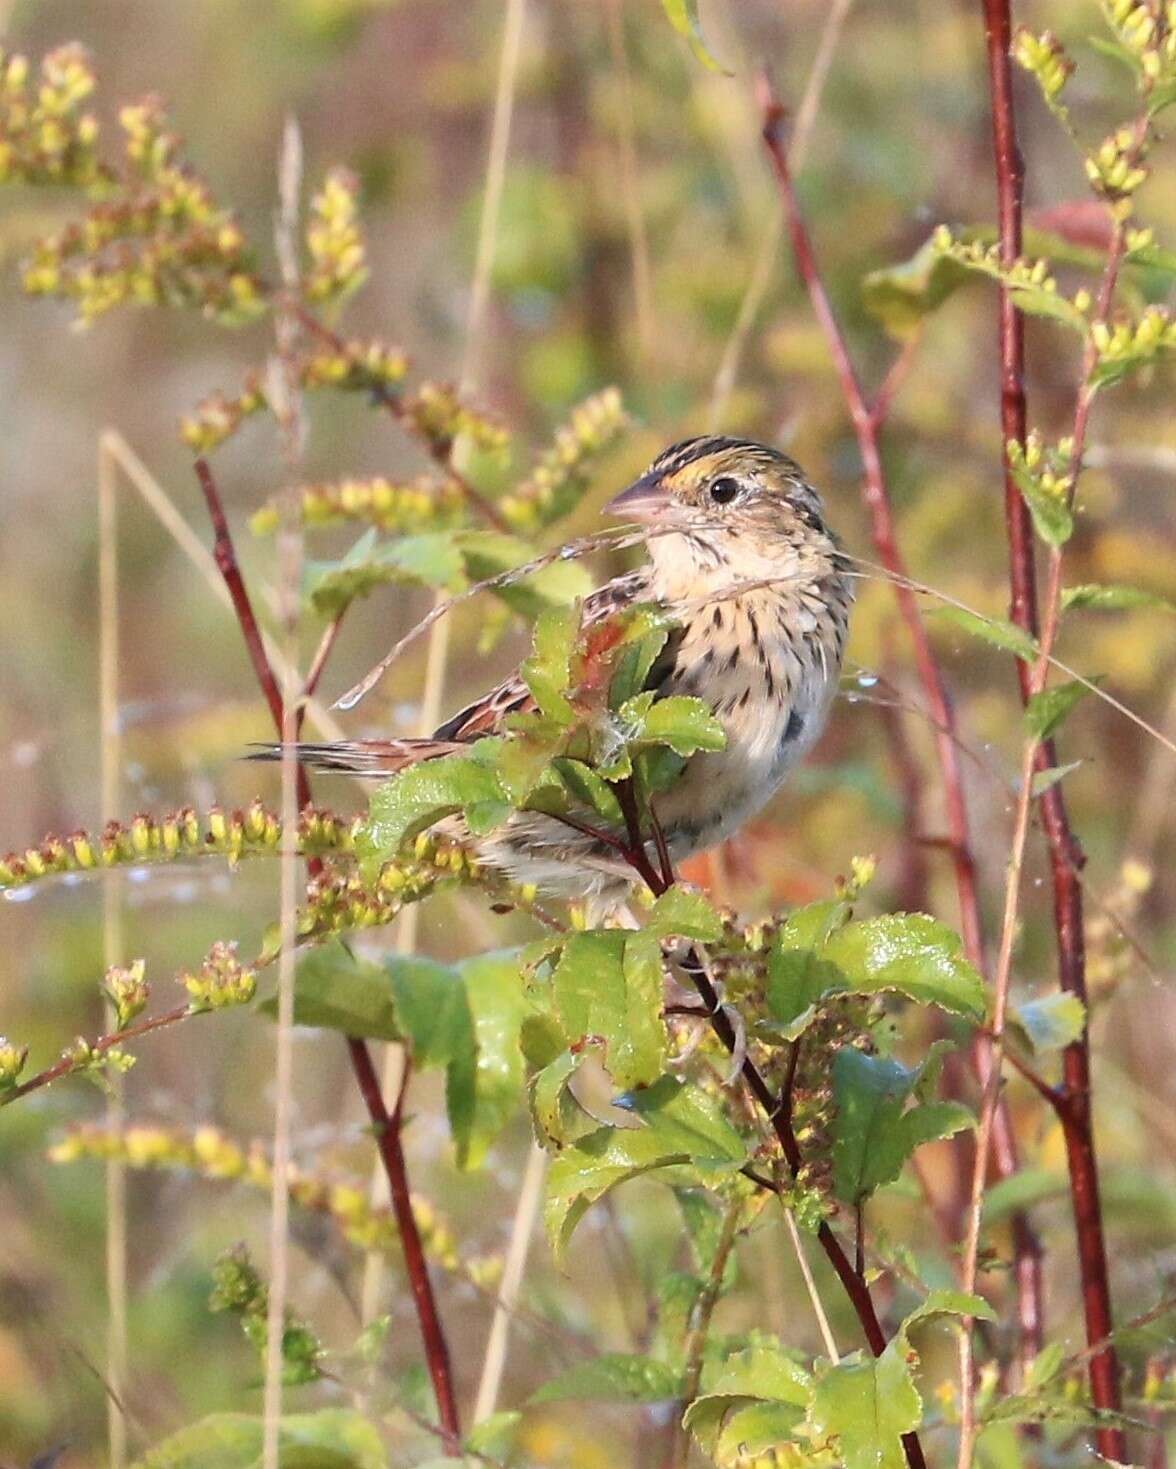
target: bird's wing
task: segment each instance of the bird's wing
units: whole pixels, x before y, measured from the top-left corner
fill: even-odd
[[[433,738],[439,741],[468,742],[500,731],[508,715],[533,711],[536,707],[534,699],[520,673],[516,671],[500,685],[459,711],[435,730]],[[600,621],[614,612],[649,598],[651,591],[648,569],[643,569],[615,578],[588,596],[583,604],[583,624],[587,626]]]

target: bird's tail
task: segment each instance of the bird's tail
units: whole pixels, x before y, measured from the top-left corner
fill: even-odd
[[[359,778],[381,778],[395,774],[409,766],[459,751],[463,747],[457,742],[433,739],[406,739],[396,740],[360,740],[323,743],[299,742],[291,747],[298,762],[315,771],[346,774]],[[254,745],[246,758],[254,761],[275,762],[282,760],[285,747],[279,743]]]

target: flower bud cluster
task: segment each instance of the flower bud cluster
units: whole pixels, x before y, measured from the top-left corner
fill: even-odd
[[[312,265],[303,278],[303,289],[308,300],[316,304],[333,304],[342,301],[359,289],[367,277],[365,241],[359,224],[358,203],[359,184],[354,174],[343,168],[335,168],[329,172],[322,188],[311,200],[306,240]]]
[[[189,993],[191,1008],[195,1011],[206,1011],[231,1007],[248,1003],[254,998],[256,987],[256,974],[252,968],[242,965],[237,956],[238,943],[218,941],[212,947],[198,970],[180,973],[179,981]]]
[[[566,514],[576,505],[586,489],[592,458],[610,445],[624,428],[627,421],[620,390],[610,386],[587,399],[574,409],[568,422],[558,429],[553,444],[543,453],[531,475],[500,501],[502,515],[516,529],[531,533]]]
[[[0,1094],[16,1085],[18,1079],[27,1060],[28,1048],[10,1041],[5,1037],[0,1036]]]
[[[179,859],[208,853],[224,856],[233,864],[246,856],[277,852],[282,831],[277,816],[256,799],[247,808],[228,811],[213,806],[201,819],[193,808],[185,807],[158,821],[146,813],[137,814],[130,823],[109,822],[99,839],[81,830],[64,839],[50,834],[38,847],[0,857],[0,891],[21,887],[36,880],[58,874]],[[346,820],[325,809],[307,807],[299,815],[298,848],[304,856],[352,851],[359,817]]]
[[[1116,381],[1126,373],[1153,360],[1164,352],[1176,350],[1176,322],[1167,308],[1153,304],[1146,308],[1136,322],[1125,320],[1110,324],[1099,322],[1093,323],[1091,335],[1098,354],[1094,377],[1103,382]]]
[[[68,45],[48,53],[42,60],[36,85],[30,89],[30,67],[27,57],[0,49],[0,183],[71,185],[87,189],[99,187],[110,178],[107,170],[99,163],[96,150],[99,128],[95,117],[80,107],[93,91],[95,79],[87,53],[80,46]]]
[[[370,392],[382,397],[402,382],[408,370],[408,359],[401,349],[375,339],[351,339],[340,343],[338,348],[330,347],[312,352],[304,358],[301,369],[302,385],[308,389],[329,387],[345,390]]]
[[[196,454],[208,454],[237,432],[243,421],[267,408],[267,401],[260,373],[249,373],[244,380],[241,392],[232,398],[219,391],[208,396],[200,402],[192,413],[183,417],[180,424],[180,439]]]
[[[1074,64],[1067,56],[1057,37],[1048,29],[1039,35],[1022,26],[1013,38],[1012,55],[1019,65],[1035,77],[1047,102],[1051,105],[1055,104],[1074,69]]]
[[[309,527],[328,526],[351,520],[367,522],[391,533],[408,534],[454,527],[463,521],[465,500],[461,487],[455,482],[422,476],[411,482],[394,482],[382,477],[346,480],[302,486],[298,492],[302,522]],[[250,519],[250,526],[255,535],[273,534],[279,523],[279,503],[276,498],[263,505]]]
[[[242,1183],[266,1192],[272,1187],[272,1170],[264,1146],[256,1140],[246,1148],[213,1126],[202,1126],[190,1134],[171,1127],[136,1125],[116,1129],[101,1125],[84,1125],[70,1131],[48,1154],[54,1163],[68,1163],[84,1159],[119,1160],[134,1168],[190,1171],[210,1180]],[[348,1241],[361,1249],[397,1254],[400,1240],[391,1209],[371,1205],[367,1188],[356,1182],[327,1180],[290,1164],[287,1175],[290,1198],[299,1207],[330,1217]],[[426,1198],[414,1192],[412,1199],[413,1212],[426,1254],[442,1269],[464,1275],[482,1287],[494,1286],[501,1273],[502,1259],[494,1255],[462,1259],[453,1229],[443,1214]]]
[[[1094,190],[1113,204],[1126,206],[1115,211],[1120,219],[1130,212],[1130,197],[1148,177],[1147,171],[1141,164],[1147,146],[1135,127],[1125,126],[1108,136],[1094,153],[1085,158],[1085,171]]]
[[[1136,59],[1146,89],[1170,76],[1176,68],[1176,0],[1104,0],[1103,11],[1108,23],[1119,41]]]
[[[492,452],[504,451],[509,442],[509,435],[506,429],[492,419],[463,402],[451,385],[426,381],[404,404],[407,419],[419,434],[428,441],[435,453],[445,455],[458,437],[467,437],[477,448]]]
[[[253,1265],[244,1245],[238,1245],[218,1258],[213,1267],[214,1288],[209,1297],[209,1309],[214,1312],[227,1311],[238,1317],[247,1338],[264,1359],[268,1334],[269,1291]],[[322,1375],[320,1363],[326,1352],[315,1334],[288,1309],[284,1312],[281,1345],[284,1382],[289,1385],[299,1385],[317,1380]]]
[[[1015,439],[1007,440],[1006,449],[1010,465],[1016,477],[1026,476],[1031,479],[1039,492],[1048,498],[1064,503],[1068,500],[1073,478],[1073,439],[1068,436],[1059,440],[1056,446],[1046,444],[1038,430],[1031,430],[1027,436],[1024,447]]]
[[[111,966],[106,972],[101,988],[115,1010],[116,1029],[123,1030],[145,1009],[150,993],[150,988],[145,978],[145,960],[139,959],[126,966]]]
[[[206,183],[181,157],[178,137],[168,130],[159,102],[150,99],[121,109],[120,120],[125,136],[126,169],[122,178],[104,174],[103,196],[78,220],[40,241],[24,268],[23,285],[29,294],[57,296],[74,301],[84,324],[122,303],[192,307],[213,318],[232,323],[252,319],[268,307],[265,291],[250,267],[245,239],[232,214],[216,205]]]

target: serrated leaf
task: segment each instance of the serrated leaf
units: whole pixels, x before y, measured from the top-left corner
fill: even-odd
[[[1176,604],[1168,599],[1140,588],[1125,585],[1105,584],[1084,584],[1063,589],[1061,597],[1062,609],[1134,610],[1140,608],[1159,608],[1169,611],[1176,611]]]
[[[1078,703],[1092,691],[1087,684],[1075,679],[1040,691],[1031,696],[1024,711],[1024,719],[1028,732],[1040,741],[1051,737],[1061,726]],[[1098,679],[1091,679],[1089,683],[1098,683]]]
[[[405,842],[449,814],[463,811],[472,830],[483,833],[507,818],[511,808],[493,765],[501,743],[496,740],[482,740],[468,753],[449,755],[411,765],[378,787],[370,799],[368,815],[356,836],[356,851],[365,875],[375,877],[383,863],[395,856]]]
[[[396,1041],[402,1038],[395,1012],[394,996],[387,972],[381,965],[357,958],[338,938],[308,951],[298,963],[295,982],[294,1021],[299,1025],[330,1029],[369,1039]],[[276,999],[270,998],[261,1003],[260,1010],[272,1017],[276,1012]]]
[[[569,606],[591,590],[591,578],[579,562],[559,560],[527,575],[519,581],[495,587],[493,592],[513,610],[531,620],[550,608]],[[511,570],[535,558],[536,548],[519,538],[491,530],[464,530],[457,533],[456,540],[463,559],[465,572],[471,582],[478,582]]]
[[[554,1254],[560,1260],[578,1223],[590,1205],[619,1184],[650,1171],[689,1164],[688,1155],[667,1149],[662,1140],[649,1128],[628,1129],[601,1127],[566,1148],[554,1159],[549,1169],[544,1218]]]
[[[746,1147],[717,1104],[697,1088],[665,1076],[654,1086],[622,1099],[643,1122],[639,1128],[601,1127],[566,1148],[555,1158],[549,1171],[545,1221],[555,1254],[560,1257],[586,1208],[614,1187],[638,1175],[655,1170],[673,1170],[672,1181],[678,1184],[713,1183],[718,1176],[736,1172],[746,1159]]]
[[[304,570],[304,592],[316,611],[327,617],[336,617],[355,599],[368,595],[379,586],[397,582],[414,581],[432,587],[458,591],[465,585],[463,556],[451,531],[430,532],[379,543],[374,529],[360,538],[339,561],[322,563],[308,562]]]
[[[705,942],[715,942],[723,936],[723,921],[704,894],[676,883],[655,901],[645,918],[644,931],[658,938],[677,936]]]
[[[984,1019],[988,1003],[982,978],[962,956],[962,940],[951,928],[926,914],[895,913],[850,923],[832,934],[823,948],[823,957],[839,967],[853,992],[866,994],[892,990],[920,1003],[928,1003],[978,1022]]]
[[[698,0],[662,0],[663,9],[674,28],[687,39],[694,54],[708,69],[730,75],[710,51],[703,34],[700,21]]]
[[[1084,763],[1081,759],[1058,766],[1047,768],[1036,772],[1032,775],[1030,783],[1030,794],[1033,799],[1037,799],[1067,776],[1079,768]]]
[[[669,1364],[643,1355],[620,1353],[606,1353],[589,1361],[578,1364],[545,1383],[531,1395],[529,1402],[533,1405],[556,1401],[579,1400],[614,1402],[647,1403],[672,1400],[681,1392],[681,1372]]]
[[[632,1087],[652,1082],[661,1072],[666,1052],[665,1027],[661,1017],[663,983],[660,947],[651,934],[604,930],[570,935],[553,975],[553,993],[556,1011],[566,1032],[573,1041],[599,1036],[605,1045],[605,1066],[619,1087]]]
[[[284,1415],[279,1426],[279,1469],[386,1469],[387,1459],[378,1429],[360,1415],[348,1409],[324,1409],[313,1413]],[[263,1418],[234,1413],[216,1413],[184,1427],[154,1447],[135,1463],[134,1469],[261,1469],[264,1426]]]
[[[871,1360],[858,1351],[825,1373],[816,1383],[809,1419],[818,1436],[836,1436],[844,1469],[904,1469],[905,1459],[901,1443],[902,1435],[915,1430],[922,1421],[922,1402],[897,1338],[890,1342],[880,1357]]]
[[[640,604],[628,611],[625,619],[623,640],[617,654],[609,688],[609,706],[617,710],[628,699],[644,691],[651,671],[666,643],[674,622],[669,614],[657,607]]]
[[[692,1432],[705,1452],[720,1461],[729,1455],[738,1439],[734,1427],[742,1418],[741,1428],[755,1435],[762,1434],[769,1423],[780,1436],[775,1442],[787,1441],[801,1424],[812,1393],[812,1377],[794,1354],[778,1345],[764,1344],[731,1354],[718,1368],[704,1374],[705,1391],[686,1407],[683,1425]],[[745,1419],[741,1416],[753,1409],[762,1410]]]
[[[906,1317],[899,1329],[904,1333],[917,1323],[944,1315],[964,1317],[968,1316],[989,1321],[997,1320],[994,1308],[982,1296],[953,1289],[942,1288],[931,1291],[925,1301]]]
[[[560,1146],[581,1136],[596,1124],[580,1106],[570,1089],[570,1085],[585,1058],[586,1052],[575,1053],[565,1050],[535,1074],[530,1087],[532,1117],[541,1141],[550,1141]]]
[[[817,1004],[823,995],[844,989],[845,980],[840,970],[822,956],[822,949],[830,935],[846,922],[848,906],[835,900],[809,904],[791,914],[775,935],[768,956],[765,998],[768,1014],[785,1039],[794,1039],[815,1016]]]
[[[631,725],[630,739],[637,743],[666,745],[678,755],[686,757],[700,751],[720,751],[726,746],[726,736],[723,726],[703,700],[693,697],[676,695],[647,703],[652,696],[643,694],[626,701],[617,712],[619,720]]]
[[[566,726],[575,722],[575,711],[567,697],[571,674],[571,661],[580,627],[580,613],[577,607],[549,609],[538,618],[534,628],[532,652],[519,671],[543,714],[559,725]]]
[[[697,1166],[729,1171],[732,1166],[742,1166],[746,1156],[746,1146],[717,1101],[700,1088],[669,1075],[660,1077],[656,1083],[618,1098],[616,1103],[640,1116],[670,1151],[684,1152]]]
[[[1035,1054],[1061,1049],[1079,1038],[1084,1030],[1086,1019],[1085,1007],[1077,996],[1062,991],[1016,1005],[1010,1016],[1010,1023]]]
[[[1037,644],[1023,629],[1006,620],[984,617],[961,608],[943,607],[936,610],[934,614],[937,619],[1003,650],[1014,654],[1023,661],[1031,661],[1039,654]]]
[[[849,1049],[838,1050],[833,1062],[833,1086],[836,1109],[833,1130],[833,1179],[836,1196],[852,1204],[897,1178],[908,1158],[921,1143],[946,1137],[975,1124],[971,1112],[956,1102],[927,1102],[906,1106],[920,1080],[921,1068],[911,1071],[892,1060]]]

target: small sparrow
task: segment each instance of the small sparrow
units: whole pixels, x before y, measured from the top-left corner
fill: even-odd
[[[772,447],[746,440],[707,435],[678,442],[661,453],[638,480],[606,505],[606,514],[650,527],[648,565],[608,582],[583,603],[585,626],[638,602],[657,604],[677,623],[645,684],[659,697],[688,694],[706,702],[726,730],[724,750],[692,755],[674,784],[656,796],[654,807],[672,859],[679,860],[722,842],[760,810],[820,733],[838,686],[852,593],[844,558],[823,517],[821,499],[795,462]],[[501,828],[475,840],[479,860],[518,883],[532,884],[542,893],[609,904],[623,902],[636,874],[615,849],[547,814],[516,811]],[[431,738],[298,745],[298,758],[314,769],[383,778],[411,764],[459,751],[478,738],[503,732],[506,717],[536,708],[529,690],[518,672],[442,724]],[[438,829],[469,841],[459,817],[447,819]],[[281,747],[270,747],[260,758],[279,758]]]

